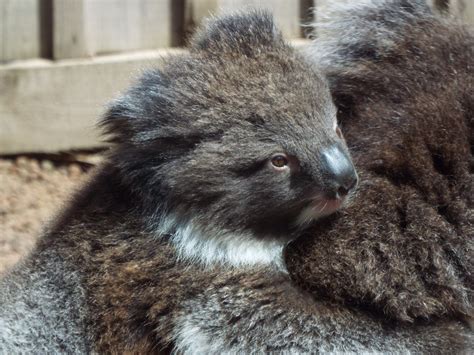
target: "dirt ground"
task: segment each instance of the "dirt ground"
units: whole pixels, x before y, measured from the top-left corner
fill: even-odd
[[[13,265],[32,248],[43,227],[67,202],[68,196],[84,182],[87,172],[101,157],[96,154],[84,154],[80,155],[40,156],[24,156],[0,158],[0,274]]]

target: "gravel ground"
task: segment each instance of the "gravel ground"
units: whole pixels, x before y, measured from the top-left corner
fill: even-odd
[[[9,268],[31,249],[44,224],[48,222],[67,202],[68,197],[84,181],[92,162],[96,162],[100,159],[98,155],[83,155],[74,156],[70,155],[34,157],[21,156],[10,158],[0,158],[0,273]]]

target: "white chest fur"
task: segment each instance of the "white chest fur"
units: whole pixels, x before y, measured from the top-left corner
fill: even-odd
[[[272,266],[280,270],[284,270],[283,255],[283,248],[289,240],[273,237],[262,237],[256,236],[249,232],[232,232],[207,226],[203,227],[192,221],[184,222],[177,222],[176,218],[168,216],[162,219],[158,229],[161,234],[169,234],[171,242],[175,245],[179,260],[201,264],[205,266],[209,266],[219,264],[232,267]]]

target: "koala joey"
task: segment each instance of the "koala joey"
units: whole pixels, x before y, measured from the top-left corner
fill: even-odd
[[[8,353],[23,352],[202,353],[282,351],[404,351],[460,349],[464,341],[460,324],[446,324],[442,331],[435,327],[389,329],[383,322],[364,313],[324,301],[316,301],[293,285],[286,271],[282,255],[283,247],[312,222],[335,211],[348,200],[357,183],[357,176],[336,121],[336,111],[325,79],[309,62],[285,42],[268,14],[259,12],[222,17],[207,23],[192,41],[189,53],[170,58],[161,69],[149,71],[125,94],[112,103],[102,123],[113,146],[104,163],[66,209],[46,230],[29,256],[3,279],[0,286],[0,348]]]

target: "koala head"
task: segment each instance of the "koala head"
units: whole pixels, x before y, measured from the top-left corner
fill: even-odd
[[[285,42],[268,14],[259,11],[245,14],[236,14],[210,21],[192,40],[189,53],[169,58],[161,68],[146,72],[137,84],[112,104],[103,122],[107,132],[116,145],[111,160],[119,169],[125,184],[137,194],[140,206],[153,215],[173,214],[175,219],[207,225],[226,231],[244,231],[255,235],[282,234],[332,212],[342,205],[357,182],[357,176],[336,121],[336,113],[325,78]]]

